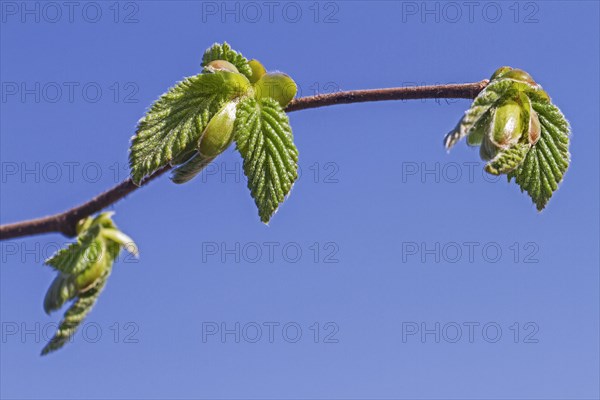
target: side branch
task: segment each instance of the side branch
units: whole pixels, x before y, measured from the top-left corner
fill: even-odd
[[[459,98],[472,99],[489,84],[487,80],[473,83],[440,85],[363,90],[345,91],[328,94],[298,98],[292,101],[285,110],[288,112],[333,105],[379,101],[436,98]],[[84,203],[61,213],[41,218],[8,224],[0,225],[0,240],[54,232],[58,232],[70,237],[75,236],[76,223],[81,219],[94,214],[115,203],[140,187],[135,185],[129,177],[119,184]],[[141,187],[170,170],[171,166],[165,166],[148,177],[142,182]]]

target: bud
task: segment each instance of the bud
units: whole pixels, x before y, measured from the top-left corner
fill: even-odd
[[[518,142],[524,130],[524,122],[522,108],[521,104],[512,100],[508,100],[493,111],[493,115],[491,123],[490,136],[491,141],[497,146],[502,148],[506,148]]]
[[[541,136],[541,127],[538,115],[532,108],[530,112],[530,117],[528,135],[528,139],[531,146],[535,145]]]
[[[260,78],[260,79],[255,85],[255,95],[257,99],[266,98],[272,98],[279,102],[280,105],[284,108],[289,104],[296,95],[297,91],[297,86],[291,77],[283,73],[276,72],[266,74]]]
[[[225,85],[231,92],[231,98],[242,96],[247,94],[251,87],[249,80],[241,73],[235,73],[223,70],[214,72],[224,79]]]
[[[537,86],[537,84],[533,79],[530,74],[520,69],[513,69],[511,70],[506,72],[500,76],[504,79],[512,79],[521,82],[527,83],[533,86]]]
[[[254,59],[249,61],[249,65],[252,71],[252,75],[249,80],[253,84],[257,82],[262,76],[266,74],[266,69],[258,60]]]
[[[238,69],[231,63],[225,60],[214,60],[210,62],[204,67],[204,72],[215,73],[213,72],[220,71],[224,71],[236,73],[239,73]]]
[[[233,138],[233,130],[236,114],[236,102],[232,101],[226,104],[219,112],[212,117],[204,131],[199,141],[199,150],[200,154],[206,157],[213,157],[218,155],[224,151],[230,144]]]
[[[526,135],[521,142],[526,140],[530,145],[534,145],[539,139],[541,135],[541,127],[538,115],[534,109],[531,101],[527,95],[523,93],[519,93],[519,97],[522,107],[522,111],[524,116],[524,120],[527,124],[526,128],[524,132]]]
[[[530,74],[520,69],[514,69],[508,66],[504,66],[497,69],[491,77],[490,80],[501,79],[511,79],[520,82],[526,83],[533,86],[538,86]]]
[[[505,66],[498,68],[491,77],[490,80],[490,81],[501,78],[505,73],[512,70],[512,68],[508,66]]]

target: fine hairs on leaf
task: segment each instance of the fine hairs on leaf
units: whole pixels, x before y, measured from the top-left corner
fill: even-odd
[[[570,126],[564,116],[556,106],[552,104],[550,98],[540,85],[525,71],[508,67],[502,67],[495,72],[488,86],[481,91],[456,127],[446,137],[444,141],[447,150],[463,137],[467,137],[467,143],[472,146],[481,145],[480,152],[482,159],[489,161],[484,168],[487,172],[495,175],[506,174],[510,183],[513,177],[520,188],[530,196],[538,211],[543,210],[561,182],[570,162],[569,145]]]
[[[244,160],[243,165],[244,171],[248,179],[248,186],[255,201],[262,222],[268,223],[271,217],[289,193],[298,175],[298,152],[293,142],[293,137],[288,118],[278,101],[268,98],[258,100],[250,98],[245,100],[239,105],[235,129],[237,148]]]
[[[151,174],[170,163],[175,159],[195,149],[198,141],[213,115],[218,112],[226,102],[246,93],[250,86],[248,79],[241,74],[222,71],[201,74],[185,79],[172,88],[156,102],[139,122],[136,134],[132,139],[130,151],[130,161],[131,173],[133,181],[139,184],[143,178]]]
[[[294,144],[290,124],[284,109],[293,99],[297,92],[297,85],[290,76],[280,72],[267,72],[265,67],[257,60],[249,61],[227,44],[215,44],[205,52],[202,63],[203,69],[199,75],[186,79],[171,89],[156,102],[140,122],[130,149],[130,166],[133,181],[139,183],[147,176],[168,164],[175,166],[171,180],[178,184],[186,183],[196,176],[234,141],[244,161],[244,171],[248,179],[248,186],[257,206],[261,221],[267,223],[287,196],[297,177],[298,152]]]

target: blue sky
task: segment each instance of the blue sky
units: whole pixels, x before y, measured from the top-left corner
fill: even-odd
[[[228,149],[204,175],[181,187],[164,177],[113,206],[116,223],[140,244],[140,261],[121,257],[98,304],[73,342],[59,352],[43,358],[38,354],[62,315],[45,316],[41,302],[54,273],[41,262],[68,239],[53,234],[2,242],[0,395],[8,398],[599,398],[599,59],[598,2],[474,2],[473,9],[461,2],[202,2],[198,1],[82,2],[75,4],[1,1],[1,223],[59,212],[94,196],[127,177],[127,148],[136,123],[151,103],[178,79],[198,73],[202,52],[214,42],[227,41],[237,50],[295,78],[303,95],[339,90],[479,81],[506,64],[530,71],[572,123],[572,164],[561,187],[541,214],[516,186],[483,174],[478,152],[461,143],[448,155],[441,141],[469,105],[469,100],[403,101],[338,106],[292,113],[290,117],[300,155],[301,177],[268,228],[261,224],[245,183],[238,153]]]

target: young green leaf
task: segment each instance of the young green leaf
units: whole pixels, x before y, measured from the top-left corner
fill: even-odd
[[[497,101],[508,93],[510,85],[500,81],[491,82],[476,98],[471,106],[466,112],[455,128],[446,135],[444,139],[444,145],[448,151],[461,139],[469,135],[483,118],[485,118],[487,113],[490,109]]]
[[[75,276],[70,274],[59,272],[46,293],[43,304],[44,311],[48,314],[59,309],[68,301],[77,296],[77,288],[75,282]]]
[[[519,143],[514,146],[505,150],[501,151],[491,160],[485,165],[485,171],[494,175],[506,174],[518,167],[522,163],[530,148],[529,143]]]
[[[90,262],[100,257],[101,245],[98,238],[100,233],[101,226],[95,225],[85,230],[77,237],[77,242],[69,244],[66,248],[58,250],[55,254],[45,261],[45,263],[60,272],[67,274],[78,274],[87,268],[90,264]]]
[[[547,101],[536,101],[532,101],[532,106],[538,116],[541,130],[541,134],[538,141],[531,148],[522,164],[516,169],[508,174],[508,181],[515,177],[515,182],[519,185],[522,191],[526,191],[536,205],[538,211],[542,211],[560,183],[570,163],[569,144],[570,127],[564,116],[557,107]]]
[[[488,111],[498,105],[498,102],[511,97],[518,97],[521,93],[526,95],[532,99],[549,100],[548,96],[538,84],[531,84],[517,79],[510,74],[505,78],[508,72],[504,72],[499,74],[480,92],[455,128],[446,135],[444,139],[444,144],[447,150],[450,150],[458,141],[464,137],[475,133],[477,126],[480,126],[481,119],[490,117]],[[479,137],[468,141],[468,144],[475,143],[480,144]],[[519,70],[510,70],[519,72],[518,76],[529,76],[529,74]]]
[[[196,147],[199,139],[213,115],[218,112],[225,103],[247,93],[250,88],[250,83],[247,78],[240,74],[222,71],[209,74],[202,74],[185,79],[170,90],[154,103],[143,119],[139,122],[136,134],[132,139],[129,159],[132,178],[135,183],[140,184],[143,178],[192,150]]]
[[[84,319],[89,313],[95,304],[99,296],[104,288],[110,273],[110,269],[95,286],[86,292],[78,296],[78,298],[65,313],[63,319],[60,323],[58,328],[55,334],[42,350],[41,355],[45,355],[61,348],[68,342]]]
[[[483,160],[489,161],[484,168],[487,172],[495,175],[507,174],[509,181],[513,178],[523,191],[527,191],[539,211],[543,209],[563,178],[570,161],[569,148],[569,125],[559,109],[552,104],[549,96],[526,71],[503,66],[493,74],[490,82],[485,89],[481,91],[455,129],[448,134],[445,139],[446,148],[451,148],[460,138],[467,136],[468,145],[480,145],[480,155]]]
[[[232,49],[228,43],[224,42],[223,44],[215,43],[210,48],[205,51],[201,65],[206,68],[210,62],[218,60],[223,60],[228,62],[237,68],[238,71],[250,79],[252,75],[252,70],[247,59],[240,53]]]
[[[288,118],[280,104],[276,100],[269,98],[260,99],[246,98],[239,103],[234,131],[237,148],[243,159],[244,171],[248,179],[248,186],[258,208],[260,218],[262,222],[267,223],[288,194],[297,178],[298,160],[298,152],[293,142],[293,137]]]
[[[115,228],[103,228],[101,231],[101,235],[106,238],[120,245],[127,251],[135,257],[139,257],[139,250],[137,246],[133,240],[127,235],[119,230]]]
[[[76,299],[65,315],[56,334],[41,353],[46,354],[63,346],[76,330],[83,319],[91,309],[105,284],[110,273],[114,262],[123,247],[137,255],[137,247],[130,237],[119,231],[111,218],[112,213],[106,212],[94,217],[88,217],[78,222],[78,233],[77,242],[58,252],[46,262],[58,270],[58,275],[52,283],[44,299],[44,310],[48,313],[59,309],[68,301]]]

